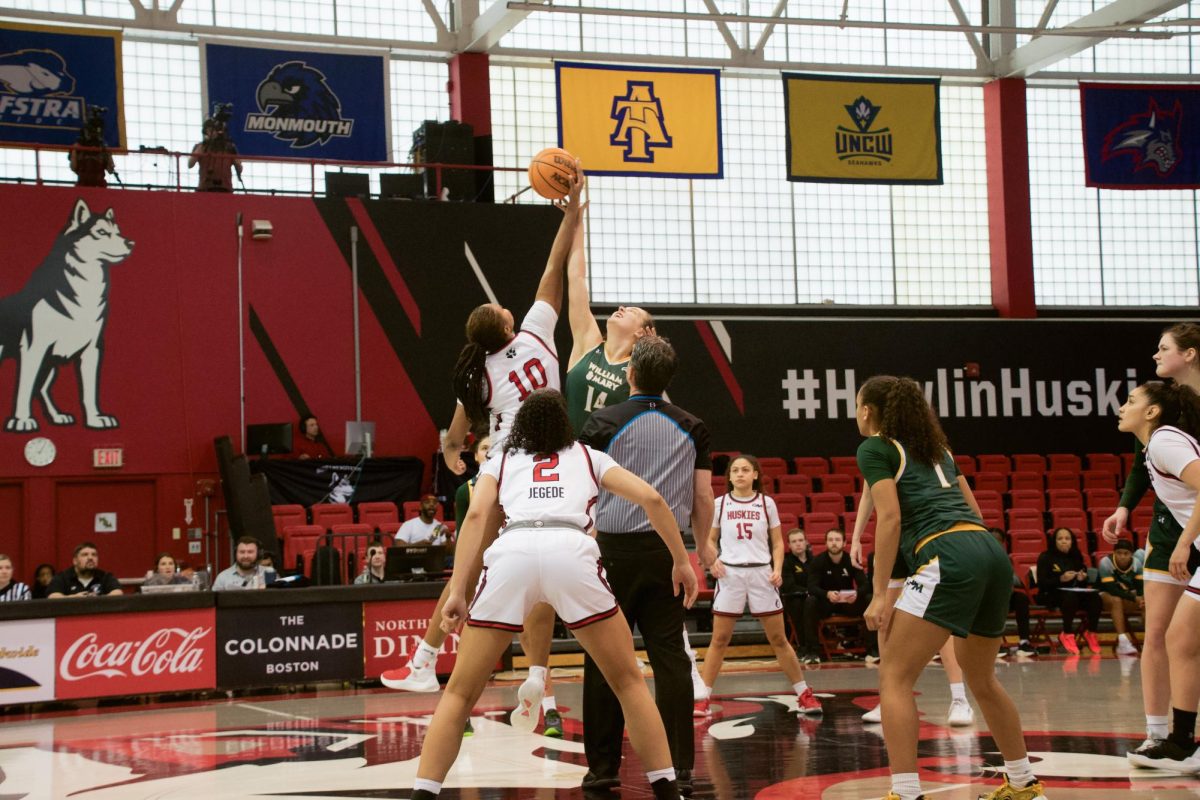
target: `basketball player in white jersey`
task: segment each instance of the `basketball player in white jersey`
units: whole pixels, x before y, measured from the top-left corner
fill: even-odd
[[[559,204],[564,216],[547,261],[533,304],[516,332],[511,311],[493,302],[477,306],[469,316],[466,327],[467,340],[454,369],[454,386],[458,402],[449,428],[442,441],[442,455],[447,467],[459,475],[466,469],[460,458],[468,432],[474,428],[477,436],[490,435],[490,453],[500,453],[518,407],[534,389],[560,387],[559,368],[553,335],[562,303],[564,264],[582,216],[581,194],[587,182],[580,169],[567,197]],[[448,595],[445,589],[435,607],[423,640],[408,663],[382,673],[381,682],[390,689],[436,693],[439,687],[435,672],[437,654],[446,636],[440,625],[442,608]],[[553,623],[553,616],[543,609],[541,616]]]
[[[726,475],[731,491],[716,500],[712,525],[707,541],[710,545],[714,537],[719,541],[720,555],[710,569],[719,582],[712,603],[713,631],[701,672],[705,687],[704,697],[696,699],[696,716],[708,716],[711,690],[719,673],[732,633],[734,622],[742,616],[747,606],[762,625],[779,665],[796,692],[798,710],[805,714],[821,714],[822,707],[805,681],[803,670],[786,637],[783,620],[783,607],[778,588],[781,584],[784,547],[779,518],[774,501],[761,493],[760,471],[755,456],[741,454],[730,461]]]
[[[664,726],[635,659],[631,632],[606,581],[596,540],[586,534],[600,487],[640,505],[673,556],[672,579],[690,607],[698,589],[677,524],[667,504],[647,483],[617,465],[608,455],[575,442],[562,395],[552,390],[533,391],[518,411],[504,453],[494,451],[482,470],[458,545],[458,557],[465,568],[454,571],[443,611],[445,627],[451,630],[466,619],[455,668],[426,735],[411,798],[425,800],[436,797],[459,751],[464,720],[485,686],[494,665],[535,604],[549,602],[597,664],[622,705],[632,745],[646,768],[654,798],[679,798]],[[468,607],[469,573],[482,562],[482,572]],[[502,522],[498,538],[483,553],[488,529]]]

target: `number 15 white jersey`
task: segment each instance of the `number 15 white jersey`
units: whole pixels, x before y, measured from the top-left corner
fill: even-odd
[[[491,434],[491,452],[500,452],[519,406],[530,393],[537,389],[548,388],[561,391],[559,368],[553,337],[558,315],[549,304],[543,301],[536,301],[520,324],[520,329],[504,347],[486,357],[485,361],[487,382],[484,400],[489,409],[489,430]]]
[[[720,558],[723,563],[731,565],[771,564],[770,529],[781,525],[774,500],[759,493],[750,498],[738,499],[731,493],[717,499],[712,527],[720,530]]]
[[[552,521],[568,522],[586,531],[593,525],[591,511],[598,498],[600,484],[605,473],[618,465],[610,456],[578,443],[556,453],[536,455],[520,451],[511,451],[488,459],[481,469],[481,475],[489,475],[497,481],[499,502],[506,516],[505,524],[511,521],[547,521],[547,527],[553,527]]]

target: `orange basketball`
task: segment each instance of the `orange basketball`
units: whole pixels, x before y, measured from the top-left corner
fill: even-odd
[[[576,158],[564,149],[551,147],[544,149],[535,155],[529,166],[528,172],[530,184],[534,191],[542,197],[553,200],[563,199],[570,190],[572,181],[576,175]]]

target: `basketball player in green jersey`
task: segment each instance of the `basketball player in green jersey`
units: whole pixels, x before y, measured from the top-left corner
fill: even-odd
[[[917,766],[918,716],[913,687],[923,668],[952,634],[960,665],[1005,762],[1005,784],[980,797],[989,800],[1030,800],[1046,796],[1032,771],[1017,710],[995,675],[994,662],[1006,623],[1013,573],[1008,557],[984,527],[978,505],[949,452],[946,438],[920,386],[911,379],[876,375],[862,385],[855,400],[859,432],[865,437],[856,457],[877,512],[874,596],[864,615],[870,629],[889,631],[892,639],[880,669],[882,719],[893,788],[885,800],[922,800]],[[905,558],[909,576],[894,609],[887,602],[887,586],[896,558]]]

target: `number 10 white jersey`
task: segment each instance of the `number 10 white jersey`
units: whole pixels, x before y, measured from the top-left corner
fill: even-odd
[[[558,316],[549,303],[536,300],[521,323],[520,329],[504,347],[488,355],[485,360],[487,384],[485,394],[485,402],[489,409],[489,430],[491,434],[491,452],[500,452],[519,406],[530,393],[537,389],[548,388],[561,391],[559,368],[553,336]]]

